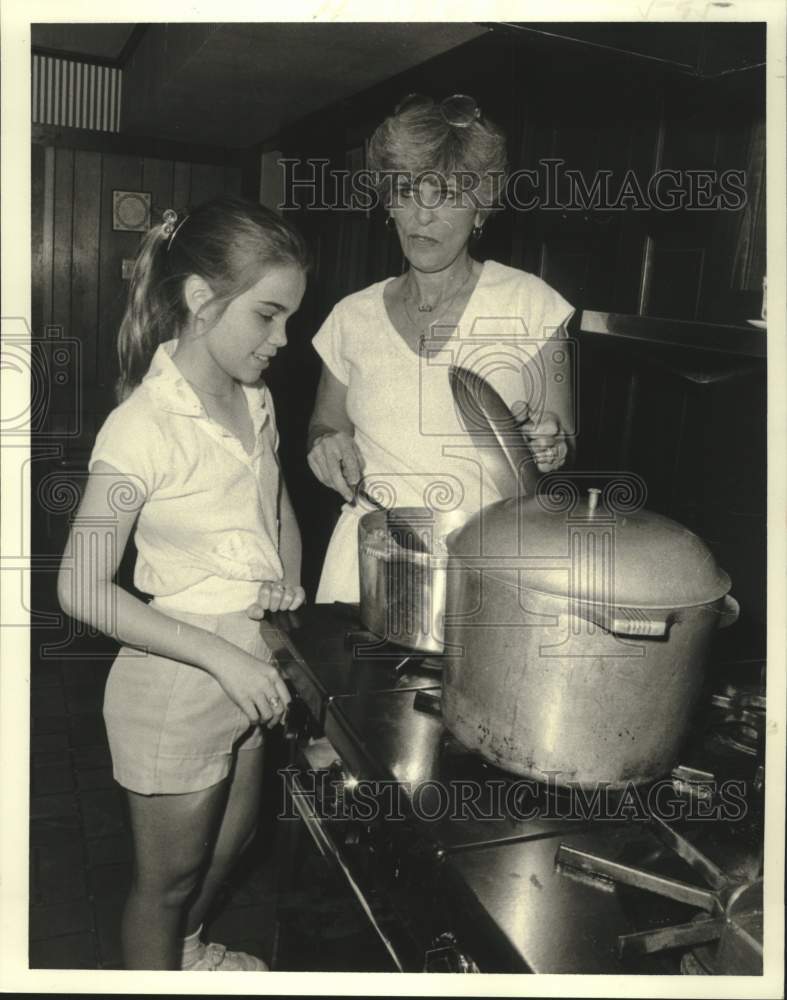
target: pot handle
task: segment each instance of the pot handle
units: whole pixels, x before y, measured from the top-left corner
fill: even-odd
[[[612,634],[631,637],[651,637],[656,638],[666,636],[674,620],[674,611],[665,609],[650,609],[646,612],[642,609],[633,607],[629,608],[616,607],[609,609],[589,607],[577,610],[576,615]]]
[[[738,620],[740,612],[740,607],[739,603],[731,594],[727,594],[723,599],[723,603],[721,607],[718,611],[719,615],[718,626],[719,630],[730,626]]]

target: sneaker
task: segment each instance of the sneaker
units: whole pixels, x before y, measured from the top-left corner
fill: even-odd
[[[189,967],[188,971],[270,971],[268,965],[260,959],[247,953],[238,951],[229,951],[223,944],[211,943],[206,945],[195,963]]]

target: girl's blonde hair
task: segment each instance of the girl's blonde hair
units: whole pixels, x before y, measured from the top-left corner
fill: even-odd
[[[214,293],[212,303],[221,306],[217,319],[233,300],[257,283],[266,268],[291,264],[307,272],[309,265],[308,250],[302,237],[292,225],[276,213],[260,205],[232,197],[221,197],[202,204],[180,219],[175,226],[164,224],[153,227],[143,240],[132,274],[127,307],[118,336],[120,375],[117,385],[118,400],[124,399],[141,381],[159,344],[179,334],[188,320],[188,311],[183,292],[184,282],[191,274],[203,278]]]

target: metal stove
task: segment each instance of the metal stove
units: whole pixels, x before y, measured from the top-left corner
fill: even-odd
[[[288,727],[289,764],[283,771],[278,932],[275,968],[401,971],[693,974],[749,972],[761,953],[761,903],[757,893],[762,874],[764,693],[761,661],[728,662],[720,669],[685,747],[681,766],[657,786],[598,795],[529,782],[502,772],[467,751],[443,727],[440,715],[440,660],[385,645],[361,628],[354,607],[324,605],[277,617],[262,626],[293,692]],[[328,892],[346,898],[350,934],[330,952],[293,963],[302,915],[293,901],[313,898],[315,877],[327,879]]]

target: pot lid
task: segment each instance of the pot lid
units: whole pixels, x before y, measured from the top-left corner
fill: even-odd
[[[694,533],[667,517],[644,510],[613,514],[597,503],[598,490],[576,504],[570,512],[550,510],[547,497],[505,499],[481,509],[447,539],[449,554],[463,565],[477,569],[510,584],[512,568],[519,571],[518,587],[581,601],[631,607],[672,608],[693,606],[716,601],[730,591],[730,577],[718,566],[708,546]]]
[[[449,381],[459,419],[475,445],[479,459],[501,497],[535,496],[540,475],[531,451],[511,411],[494,387],[478,373],[457,365],[452,365],[449,370]]]

